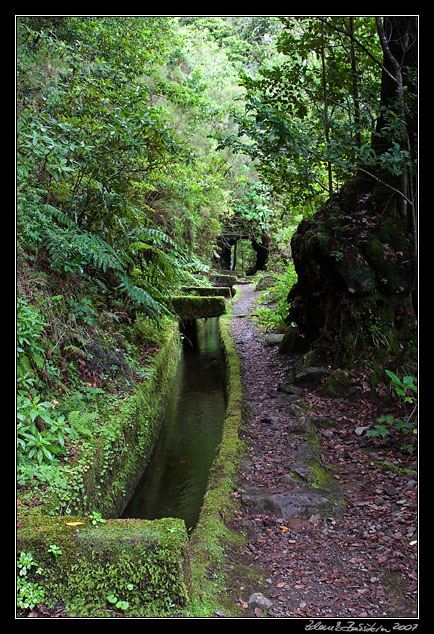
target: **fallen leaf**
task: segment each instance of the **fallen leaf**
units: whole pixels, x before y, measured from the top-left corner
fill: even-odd
[[[72,526],[83,525],[84,523],[85,522],[78,521],[76,522],[67,522],[66,525],[68,526]]]
[[[360,426],[355,428],[355,433],[360,436],[361,435],[362,435],[364,431],[368,430],[370,428],[367,426]]]
[[[260,608],[256,607],[254,611],[255,616],[261,618],[259,617],[263,617],[263,614]]]

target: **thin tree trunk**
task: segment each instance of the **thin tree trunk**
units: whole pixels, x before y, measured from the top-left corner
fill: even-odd
[[[321,22],[322,41],[321,50],[322,72],[323,89],[324,109],[324,117],[325,135],[327,147],[329,147],[330,141],[330,135],[329,130],[330,130],[328,114],[328,99],[326,70],[325,57],[325,47],[324,45],[325,41],[324,26]],[[332,166],[330,161],[327,161],[328,180],[328,184],[329,196],[332,196],[333,192],[332,171]]]
[[[350,31],[351,35],[350,44],[350,53],[352,77],[354,109],[354,119],[356,130],[355,138],[357,147],[361,148],[360,115],[360,102],[358,86],[358,78],[356,60],[354,40],[354,17],[350,16]]]

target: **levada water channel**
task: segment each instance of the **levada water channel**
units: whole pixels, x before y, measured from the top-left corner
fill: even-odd
[[[156,519],[166,517],[177,517],[183,519],[189,532],[196,526],[208,481],[209,472],[216,455],[222,436],[226,405],[223,358],[219,334],[218,317],[195,320],[185,333],[182,351],[165,417],[153,453],[133,494],[122,514],[122,518]]]

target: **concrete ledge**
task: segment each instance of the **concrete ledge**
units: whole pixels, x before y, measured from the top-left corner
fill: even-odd
[[[227,395],[227,405],[222,438],[218,453],[211,470],[207,489],[202,506],[198,523],[191,536],[187,549],[190,564],[193,595],[196,603],[206,606],[213,602],[220,606],[225,603],[222,580],[228,575],[227,563],[225,554],[227,549],[242,552],[244,541],[243,536],[231,530],[227,525],[236,515],[238,502],[233,495],[235,479],[240,462],[246,455],[246,447],[239,437],[239,431],[242,425],[243,407],[243,395],[240,372],[240,361],[233,341],[231,329],[231,313],[219,318],[220,337],[222,344],[225,363],[225,379]],[[238,612],[232,600],[225,606],[225,613]],[[251,570],[241,572],[238,565],[238,570],[242,576],[254,574]],[[210,613],[202,614],[199,610],[198,616],[206,616]]]
[[[215,274],[211,274],[209,279],[215,286],[222,287],[231,287],[237,284],[237,275]]]

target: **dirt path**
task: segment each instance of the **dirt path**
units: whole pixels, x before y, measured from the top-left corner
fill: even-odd
[[[361,618],[417,618],[417,540],[417,477],[413,470],[415,458],[376,441],[369,441],[354,431],[379,415],[371,393],[360,385],[361,378],[354,373],[354,395],[349,399],[328,399],[321,396],[319,384],[305,386],[299,400],[281,390],[299,359],[279,354],[277,346],[265,345],[265,337],[248,315],[258,297],[251,285],[241,287],[242,298],[234,304],[233,334],[242,366],[242,381],[250,411],[246,416],[244,438],[250,448],[250,456],[238,483],[240,490],[262,490],[268,493],[284,493],[299,488],[300,484],[288,476],[303,439],[303,434],[294,431],[295,405],[308,404],[314,414],[328,417],[330,425],[317,431],[321,442],[321,459],[339,485],[345,498],[346,512],[342,517],[324,516],[313,513],[310,517],[286,519],[243,503],[236,525],[248,535],[245,558],[261,566],[266,575],[266,586],[257,589],[273,602],[267,616],[278,618],[302,617]],[[240,602],[248,614],[247,599],[240,589]],[[263,610],[259,606],[255,616],[261,616]]]

